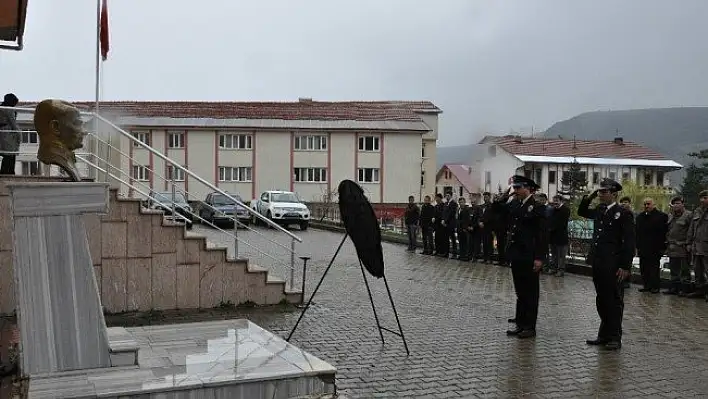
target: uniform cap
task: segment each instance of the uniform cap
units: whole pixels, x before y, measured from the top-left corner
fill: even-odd
[[[609,190],[611,192],[617,192],[622,191],[622,185],[616,181],[608,178],[604,178],[600,183],[600,188]]]
[[[702,190],[698,195],[700,199],[700,197],[704,197],[708,196],[708,190]]]
[[[530,189],[535,190],[540,188],[541,187],[537,184],[531,179],[524,176],[518,175],[516,175],[512,177],[512,187],[522,187],[524,186]]]

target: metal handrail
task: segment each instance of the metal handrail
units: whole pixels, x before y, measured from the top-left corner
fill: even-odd
[[[145,143],[141,141],[106,118],[94,112],[79,111],[80,116],[87,116],[97,118],[130,140],[139,144],[151,153],[181,170],[188,175],[213,190],[223,195],[247,209],[248,212],[268,225],[281,232],[287,235],[298,242],[302,242],[301,238],[250,208],[240,201],[237,200],[227,193],[183,166],[177,163],[165,155]],[[22,113],[34,114],[36,108],[29,108],[0,106],[0,109]]]
[[[226,215],[228,219],[248,230],[255,233],[268,241],[281,247],[290,252],[294,250],[268,237],[264,234],[242,223],[232,216]],[[89,132],[90,135],[99,142],[106,145],[119,154],[134,162],[137,162],[137,160],[96,135],[93,133]],[[143,167],[162,180],[166,182],[170,183],[170,180],[158,173],[152,168],[148,166],[143,166]],[[90,156],[94,156],[106,164],[109,168],[115,168],[114,166],[102,158],[94,154],[86,154]],[[200,203],[207,206],[212,210],[217,211],[219,210],[209,204],[202,202]],[[185,195],[190,193],[186,190],[178,190]],[[141,186],[150,187],[138,180],[134,181],[143,185]],[[121,170],[121,173],[126,173],[130,178],[130,174]],[[238,256],[237,252],[236,256]]]
[[[87,164],[93,167],[99,171],[106,174],[133,189],[137,192],[167,209],[169,207],[148,194],[145,193],[131,184],[105,169],[81,157],[77,157]],[[189,214],[197,218],[201,221],[220,231],[225,233],[236,239],[238,238],[233,234],[220,228],[191,211],[188,210]],[[253,245],[243,241],[243,243],[260,253],[270,258],[276,262],[280,262],[287,267],[284,263],[271,255],[259,249]],[[185,224],[191,222],[188,218],[173,211],[173,219],[175,215],[185,221]],[[144,186],[149,189],[149,187],[141,182],[136,180],[135,183],[140,183]],[[106,164],[108,162],[102,158],[95,156],[99,159]],[[126,174],[127,172],[118,169],[122,174]],[[291,288],[295,285],[291,278]]]
[[[225,196],[239,205],[243,206],[248,212],[268,225],[284,233],[293,239],[302,242],[301,238],[247,206],[242,202],[236,199],[226,192],[196,174],[188,169],[177,163],[165,155],[143,142],[102,116],[94,113],[91,114],[119,132],[119,133],[128,138],[132,141],[138,143],[152,154],[157,156],[164,161],[168,162],[188,175],[213,190]]]

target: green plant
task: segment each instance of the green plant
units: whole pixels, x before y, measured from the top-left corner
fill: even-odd
[[[627,196],[631,199],[632,208],[636,211],[640,211],[643,209],[642,205],[644,198],[652,198],[657,208],[665,212],[669,210],[670,199],[674,195],[664,187],[646,186],[642,186],[638,185],[634,182],[625,179],[622,183],[623,189],[619,194],[619,198]]]
[[[586,179],[585,171],[583,171],[580,165],[575,158],[568,169],[569,170],[564,172],[561,181],[561,189],[557,192],[573,202],[584,194],[588,183]]]

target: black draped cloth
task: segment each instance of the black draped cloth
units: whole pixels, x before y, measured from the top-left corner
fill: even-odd
[[[384,277],[384,265],[381,241],[381,233],[379,224],[372,206],[366,197],[362,188],[352,180],[342,180],[338,187],[338,198],[341,217],[347,233],[356,248],[357,254],[363,265],[372,276],[379,278]]]

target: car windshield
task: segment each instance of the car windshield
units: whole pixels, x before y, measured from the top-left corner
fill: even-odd
[[[234,205],[237,203],[236,202],[221,194],[216,194],[212,196],[212,201],[213,205],[218,206],[230,205]],[[239,202],[243,202],[240,196],[229,194]]]
[[[297,196],[293,193],[272,193],[272,202],[283,202],[298,203],[300,202]]]
[[[155,193],[153,196],[156,201],[164,204],[168,204],[172,202],[172,193]],[[174,198],[175,198],[174,202],[177,203],[183,204],[187,203],[185,197],[180,193],[175,193]]]

